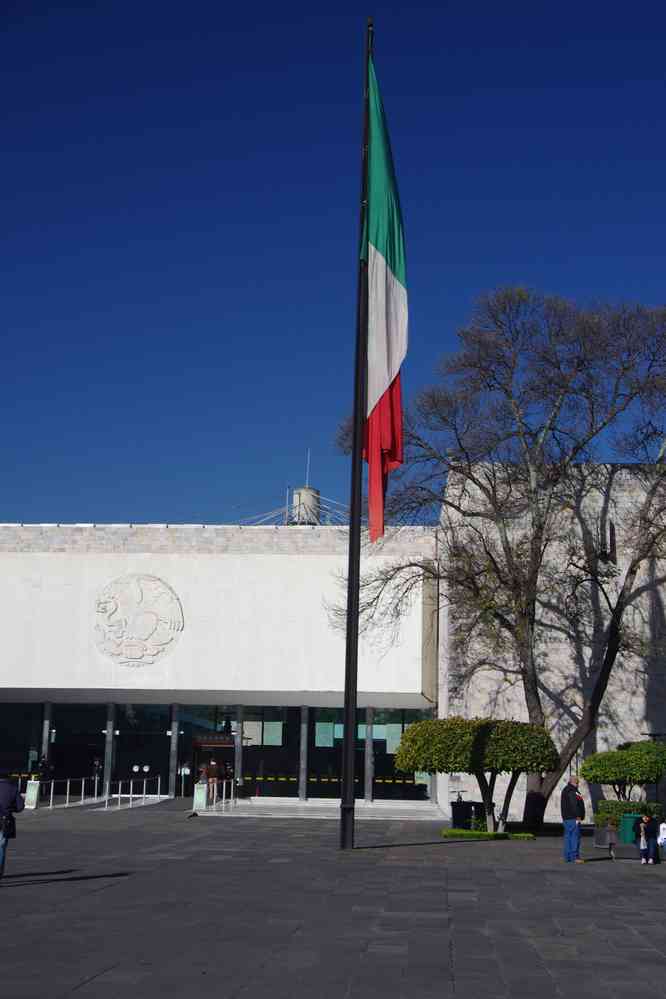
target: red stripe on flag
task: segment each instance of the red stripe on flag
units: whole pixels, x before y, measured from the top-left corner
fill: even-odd
[[[384,503],[388,477],[389,473],[403,463],[403,440],[400,373],[381,397],[371,412],[365,424],[363,457],[368,463],[368,507],[370,539],[373,543],[384,534]]]

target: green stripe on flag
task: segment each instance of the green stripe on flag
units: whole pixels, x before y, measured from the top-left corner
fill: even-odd
[[[361,258],[368,260],[368,241],[382,254],[395,278],[406,288],[406,268],[402,218],[389,137],[383,106],[373,63],[371,58],[368,65],[369,97],[368,203],[362,243]]]

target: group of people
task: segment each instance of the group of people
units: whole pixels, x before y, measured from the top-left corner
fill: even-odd
[[[579,778],[572,775],[562,792],[561,799],[561,812],[564,829],[564,841],[563,852],[565,863],[585,863],[580,855],[581,835],[581,825],[585,817],[585,804],[579,789]],[[660,847],[666,847],[666,820],[659,824],[654,817],[645,814],[636,818],[632,827],[633,838],[639,852],[641,864],[652,865],[660,863]],[[609,827],[609,851],[614,859],[614,847],[617,843],[617,831]]]

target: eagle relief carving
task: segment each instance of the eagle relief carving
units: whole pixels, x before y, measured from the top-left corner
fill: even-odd
[[[167,655],[176,643],[184,626],[183,610],[178,596],[168,584],[156,576],[140,574],[128,574],[113,581],[106,586],[97,599],[95,607],[95,640],[100,652],[122,666],[137,667],[153,664]]]

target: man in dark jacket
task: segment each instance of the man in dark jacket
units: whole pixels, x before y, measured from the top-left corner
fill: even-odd
[[[564,828],[564,860],[568,862],[585,863],[580,857],[581,823],[585,816],[585,807],[583,799],[578,789],[579,781],[578,777],[571,775],[561,794],[561,812]]]
[[[25,805],[16,782],[3,775],[0,778],[0,879],[4,873],[7,843],[9,839],[15,838],[15,824],[13,816],[15,812],[20,812],[24,809]]]

